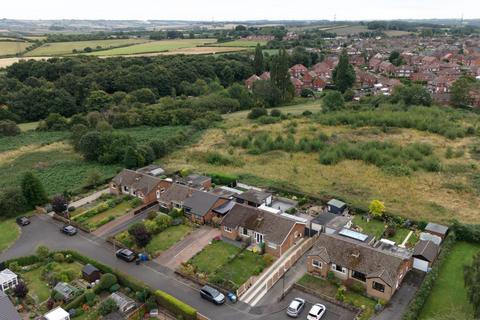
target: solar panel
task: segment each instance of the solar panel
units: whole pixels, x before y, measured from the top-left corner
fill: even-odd
[[[369,236],[364,234],[348,229],[343,229],[338,233],[341,235],[350,238],[360,241],[364,242],[368,237]]]

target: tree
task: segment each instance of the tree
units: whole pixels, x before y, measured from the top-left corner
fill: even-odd
[[[143,159],[142,161],[141,156],[139,153],[136,149],[136,148],[129,146],[126,150],[124,156],[123,163],[125,167],[129,169],[136,168],[137,168],[143,165]]]
[[[402,85],[396,86],[393,91],[391,101],[395,103],[402,102],[407,106],[417,105],[430,106],[432,102],[432,98],[429,92],[422,85],[418,84],[413,84],[408,86]]]
[[[147,230],[144,224],[142,223],[137,223],[133,225],[128,229],[128,233],[133,237],[134,237],[136,243],[138,247],[143,248],[149,243],[151,239],[151,235]]]
[[[48,257],[50,253],[48,247],[45,246],[45,245],[41,245],[37,247],[36,251],[36,255],[42,260],[46,260]]]
[[[97,131],[91,131],[84,134],[80,139],[78,147],[79,151],[83,156],[87,160],[98,160],[99,156],[103,153],[103,145],[104,141],[101,134]]]
[[[17,187],[10,187],[0,192],[0,217],[8,217],[27,210],[29,207],[25,198],[21,190]]]
[[[248,119],[256,119],[262,116],[264,116],[268,115],[268,113],[266,109],[264,108],[255,107],[247,114]]]
[[[385,207],[384,203],[378,200],[372,200],[370,204],[369,205],[369,213],[373,215],[375,217],[382,217],[385,211]]]
[[[9,120],[1,120],[0,123],[0,137],[3,136],[13,136],[17,135],[21,133],[21,131],[17,124],[13,121]]]
[[[17,285],[14,287],[13,292],[14,296],[18,298],[25,298],[27,295],[29,290],[28,289],[27,285],[23,281],[19,281]]]
[[[108,273],[106,273],[101,276],[100,281],[98,285],[99,289],[104,290],[109,290],[109,288],[110,288],[118,282],[117,278],[114,274]]]
[[[281,103],[280,90],[274,86],[270,80],[262,81],[264,80],[259,80],[254,82],[253,89],[253,95],[257,102],[261,104],[269,107],[273,107],[277,106]]]
[[[328,91],[322,100],[322,107],[325,112],[338,110],[343,108],[345,103],[343,95],[338,91],[334,90],[336,91]]]
[[[480,253],[477,253],[473,259],[472,264],[464,267],[464,283],[467,290],[467,295],[469,300],[473,307],[474,311],[474,318],[476,319],[480,318]]]
[[[472,97],[470,96],[470,92],[475,85],[477,81],[473,77],[469,76],[462,76],[454,82],[451,88],[450,93],[450,101],[453,106],[458,107],[469,107],[472,103]]]
[[[111,106],[113,102],[113,98],[107,93],[105,91],[99,90],[95,90],[97,91],[92,91],[86,100],[85,106],[88,111],[98,111],[102,110],[107,109]]]
[[[86,181],[87,185],[95,187],[99,185],[102,181],[102,176],[99,170],[95,169],[91,169],[87,174]]]
[[[339,63],[333,71],[332,76],[333,81],[338,89],[343,93],[348,89],[352,87],[355,82],[355,72],[352,65],[349,62],[347,51],[344,49],[341,54],[339,59]]]
[[[287,53],[285,49],[281,49],[278,55],[273,58],[271,72],[271,81],[274,87],[278,89],[280,94],[280,98],[281,102],[285,102],[289,101],[293,98],[294,94],[294,88],[292,83],[290,79],[289,66],[289,58]]]
[[[55,213],[59,214],[63,214],[68,208],[68,202],[66,198],[64,196],[60,195],[56,195],[52,200],[52,208]]]
[[[49,200],[46,193],[40,180],[31,172],[28,172],[24,174],[21,182],[21,186],[22,192],[28,204],[32,207],[44,204]]]
[[[261,47],[259,43],[257,43],[254,56],[253,64],[255,72],[255,74],[260,75],[265,71],[265,66],[263,53]]]
[[[105,316],[109,314],[118,310],[118,307],[114,300],[110,298],[108,298],[101,303],[98,308],[98,313],[99,311],[100,315]]]
[[[396,66],[399,66],[405,63],[404,59],[403,58],[400,54],[400,52],[396,51],[392,51],[389,57],[389,62]]]

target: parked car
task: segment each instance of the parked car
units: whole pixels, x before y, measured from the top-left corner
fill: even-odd
[[[293,317],[298,317],[303,310],[305,306],[305,300],[301,298],[296,298],[294,299],[293,299],[288,307],[286,312],[288,316]]]
[[[17,224],[19,224],[21,226],[25,226],[30,224],[31,223],[29,219],[27,217],[23,216],[22,217],[18,217],[16,220]]]
[[[61,230],[63,233],[68,235],[72,236],[76,234],[77,234],[78,231],[77,228],[74,227],[70,225],[66,225],[68,226],[64,226]]]
[[[116,251],[116,256],[121,259],[127,262],[131,262],[135,260],[136,258],[136,254],[130,250],[128,249],[120,249]]]
[[[216,289],[207,285],[205,285],[205,286],[201,288],[200,293],[201,297],[214,303],[218,305],[225,303],[225,296]]]
[[[313,305],[309,312],[309,313],[307,316],[307,320],[319,320],[322,318],[326,311],[326,307],[322,304],[316,304],[314,305]]]

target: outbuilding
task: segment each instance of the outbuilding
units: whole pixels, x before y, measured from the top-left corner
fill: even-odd
[[[446,236],[448,231],[448,227],[438,224],[430,222],[429,222],[425,228],[424,231],[434,235],[439,236],[442,240],[445,239]]]
[[[58,307],[56,308],[44,315],[44,319],[47,320],[70,320],[70,317],[69,313],[60,307]]]
[[[88,264],[84,266],[82,270],[82,278],[91,283],[92,283],[100,279],[101,275],[101,273],[99,269],[98,269],[94,266],[90,264]]]
[[[433,242],[429,241],[421,240],[416,245],[412,256],[413,260],[413,268],[424,272],[428,272],[437,256],[439,252],[439,246]]]
[[[14,288],[18,283],[18,276],[13,272],[7,268],[7,269],[2,270],[0,273],[0,291],[4,292],[9,289]]]
[[[136,308],[136,304],[134,300],[123,294],[119,292],[115,292],[110,295],[111,299],[115,302],[118,307],[120,312],[124,314],[126,314]]]
[[[347,208],[346,204],[343,202],[339,200],[335,199],[331,199],[327,204],[327,211],[334,214],[344,214]]]

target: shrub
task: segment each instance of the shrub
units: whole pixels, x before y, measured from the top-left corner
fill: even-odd
[[[137,198],[135,198],[130,201],[130,206],[131,208],[135,208],[139,206],[143,203],[141,199]]]
[[[109,290],[111,293],[116,292],[120,289],[120,285],[117,283],[113,285],[109,288]]]
[[[61,253],[55,253],[53,256],[54,261],[59,263],[64,262],[65,258],[63,254]]]
[[[262,116],[267,116],[268,114],[267,110],[264,108],[254,107],[248,114],[248,119],[256,119]]]
[[[117,277],[114,275],[110,273],[106,273],[101,276],[100,281],[97,288],[99,288],[99,290],[106,290],[110,289],[113,285],[117,284]]]
[[[5,136],[13,136],[17,135],[21,133],[21,131],[17,124],[14,122],[10,120],[0,120],[0,137]]]
[[[227,185],[231,186],[235,185],[238,179],[239,179],[238,176],[231,175],[227,174],[219,173],[210,173],[206,175],[210,176],[212,179],[212,183],[214,183],[217,185]]]
[[[50,253],[49,248],[43,245],[41,245],[37,247],[36,253],[39,259],[42,260],[46,260],[48,257]]]
[[[98,308],[98,313],[99,311],[100,315],[105,316],[119,309],[115,302],[110,298],[108,298],[100,304]]]
[[[85,301],[89,306],[94,306],[97,299],[97,295],[94,293],[90,291],[86,291],[84,295]]]
[[[268,254],[264,254],[262,260],[263,258],[264,265],[267,267],[271,265],[272,264],[274,260],[273,256],[272,256]]]
[[[28,289],[27,285],[22,281],[20,281],[13,289],[13,293],[15,297],[23,299],[24,298],[27,296],[29,290]]]
[[[337,292],[335,298],[337,300],[343,302],[345,299],[346,287],[342,285],[343,286],[338,287]]]
[[[171,312],[177,315],[182,317],[186,320],[197,320],[197,312],[195,309],[181,301],[170,295],[162,291],[158,290],[155,292],[155,296],[159,305],[165,308]]]
[[[314,113],[310,112],[312,111],[306,110],[302,112],[302,115],[307,117],[312,115]]]
[[[282,114],[280,110],[276,109],[272,109],[270,112],[270,116],[275,117],[280,117]]]

